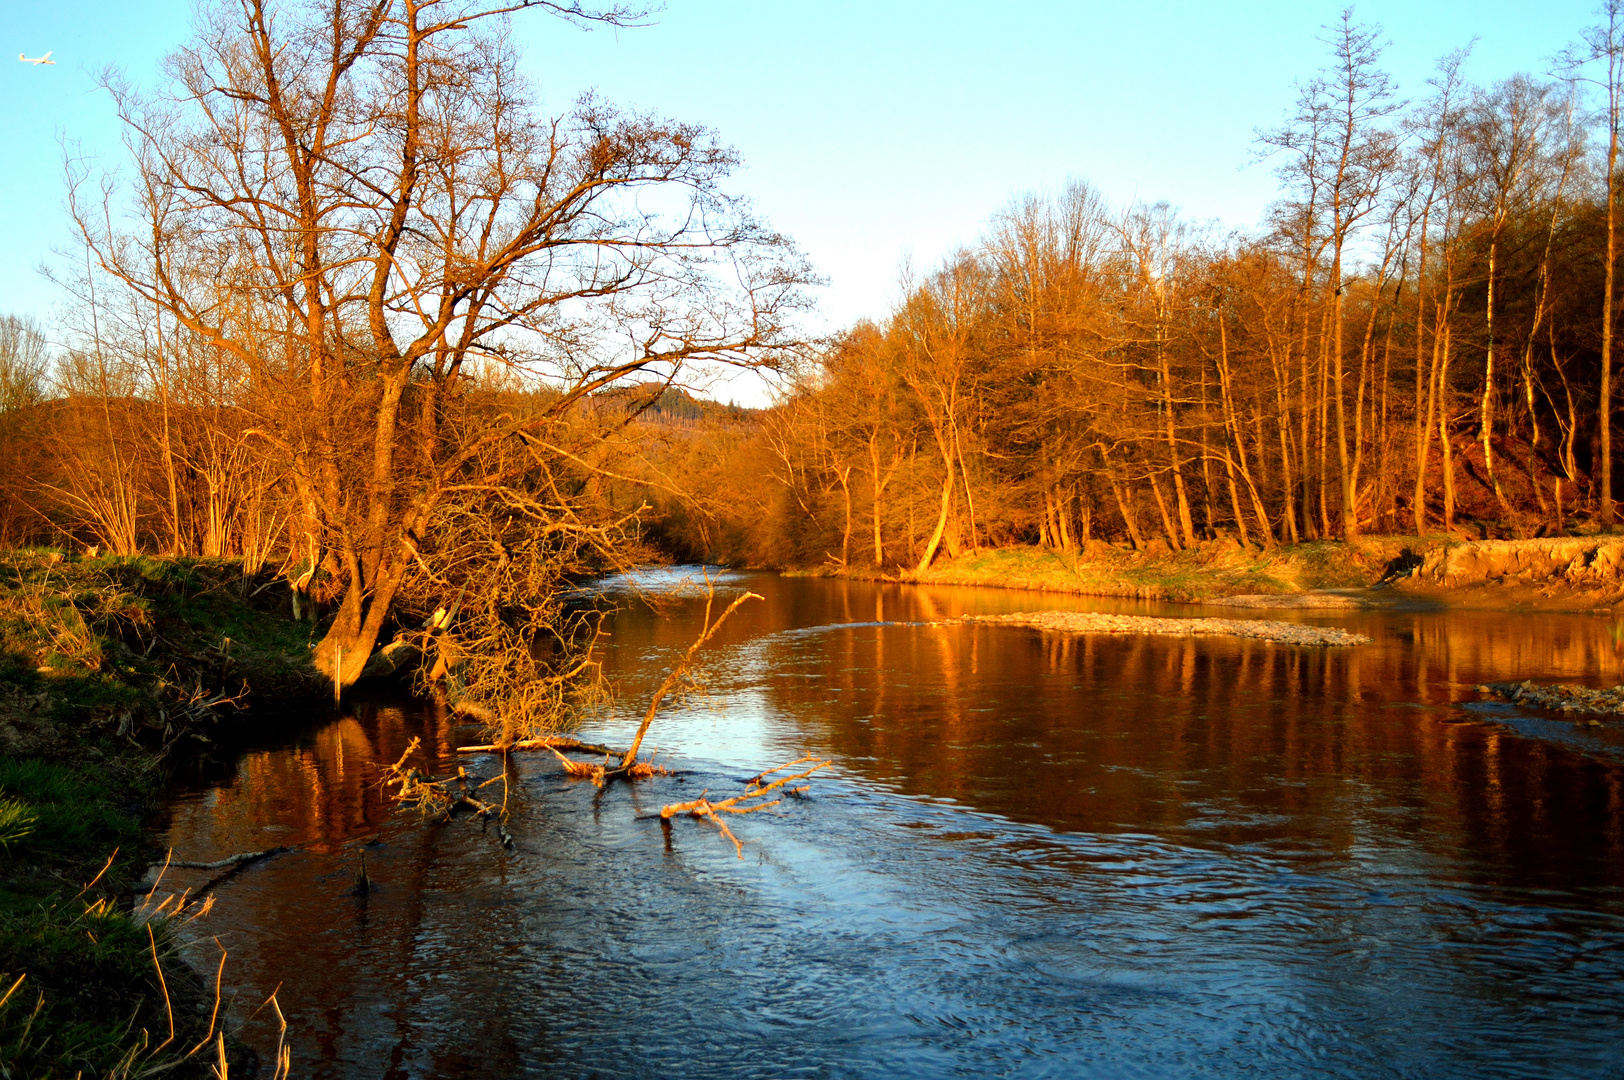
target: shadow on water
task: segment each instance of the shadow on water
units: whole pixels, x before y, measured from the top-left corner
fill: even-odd
[[[324,1076],[583,1075],[608,1076],[1624,1076],[1624,721],[1584,729],[1562,718],[1477,703],[1476,682],[1513,678],[1619,682],[1619,634],[1605,618],[1374,611],[1292,616],[1360,630],[1376,640],[1362,649],[1312,650],[1227,638],[1073,637],[941,619],[1049,606],[1188,615],[1164,606],[991,591],[720,574],[718,589],[763,592],[725,627],[708,666],[708,692],[659,720],[650,738],[681,772],[598,797],[535,756],[508,765],[513,854],[466,820],[426,825],[391,813],[377,787],[378,767],[416,735],[445,763],[468,732],[421,705],[365,705],[290,744],[243,753],[228,772],[174,796],[169,839],[185,858],[298,842],[299,850],[248,868],[225,885],[206,929],[228,945],[240,1019],[277,984],[293,1030],[296,1073]],[[663,601],[651,609],[618,581],[607,584],[625,603],[602,659],[626,707],[592,720],[590,732],[620,743],[662,670],[695,636],[705,600],[662,571],[640,583]],[[736,792],[741,778],[806,750],[837,762],[806,799],[742,821],[743,860],[704,823],[637,821],[666,801]],[[355,896],[352,877],[364,850],[372,891]],[[250,1040],[267,1039],[263,1014],[245,1027]],[[495,777],[503,763],[482,755],[473,767]]]

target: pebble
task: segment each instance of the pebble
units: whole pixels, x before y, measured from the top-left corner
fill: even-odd
[[[1081,612],[1045,611],[999,615],[964,616],[964,621],[1007,624],[1070,633],[1146,634],[1183,636],[1188,635],[1218,635],[1265,640],[1283,644],[1313,646],[1350,646],[1370,643],[1370,637],[1341,629],[1269,620],[1242,620],[1222,618],[1170,618]]]

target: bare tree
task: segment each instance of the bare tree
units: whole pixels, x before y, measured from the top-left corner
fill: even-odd
[[[1605,161],[1605,208],[1606,236],[1601,338],[1600,382],[1597,415],[1600,503],[1600,523],[1608,531],[1614,525],[1615,509],[1612,481],[1612,353],[1615,319],[1620,133],[1624,123],[1624,0],[1603,0],[1600,11],[1602,22],[1581,32],[1581,45],[1567,51],[1561,59],[1570,78],[1590,83],[1601,91],[1607,138]]]
[[[114,77],[108,80],[130,135],[147,221],[125,230],[113,199],[93,193],[84,169],[70,168],[73,211],[99,262],[176,325],[238,361],[248,375],[239,403],[256,417],[254,432],[288,467],[311,560],[328,578],[338,609],[315,657],[345,685],[359,676],[441,505],[476,492],[496,493],[520,479],[527,455],[494,452],[501,445],[554,454],[556,430],[587,397],[645,369],[669,376],[692,362],[769,363],[809,275],[793,251],[722,187],[737,158],[706,129],[618,111],[587,97],[566,115],[544,116],[520,73],[506,18],[532,7],[584,24],[626,25],[640,16],[629,8],[529,2],[483,5],[472,0],[340,0],[319,9],[242,0],[208,8],[195,42],[169,57],[167,95],[144,96]],[[469,392],[479,364],[510,367],[533,392],[518,409]]]
[[[1265,144],[1289,152],[1281,175],[1297,189],[1296,200],[1304,217],[1305,283],[1310,280],[1316,243],[1330,254],[1327,285],[1331,292],[1330,384],[1335,400],[1342,533],[1349,538],[1358,532],[1356,477],[1350,450],[1344,379],[1344,298],[1346,291],[1345,256],[1355,232],[1379,205],[1381,193],[1398,161],[1397,142],[1387,120],[1403,106],[1389,75],[1379,67],[1383,47],[1379,27],[1359,26],[1348,7],[1327,33],[1334,61],[1323,74],[1304,87],[1294,123],[1264,137]]]

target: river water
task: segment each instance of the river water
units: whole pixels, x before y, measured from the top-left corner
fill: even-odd
[[[212,972],[224,945],[230,1011],[251,1044],[274,1044],[269,1009],[249,1015],[279,985],[297,1076],[884,1077],[1624,1077],[1624,720],[1599,726],[1478,701],[1477,682],[1515,677],[1614,685],[1624,662],[1624,626],[1601,616],[1379,611],[1296,616],[1373,636],[1358,649],[1314,649],[1222,638],[1063,636],[1007,626],[936,623],[956,615],[1057,607],[1188,615],[1193,609],[993,590],[901,586],[720,572],[717,597],[758,591],[707,651],[706,691],[662,712],[648,740],[677,774],[606,791],[563,777],[550,755],[515,756],[507,783],[513,853],[466,818],[434,825],[391,811],[378,772],[416,734],[442,770],[475,733],[420,705],[372,701],[284,743],[252,750],[175,793],[167,832],[178,858],[203,859],[280,844],[299,846],[223,882],[213,914],[191,925],[195,963]],[[619,604],[602,664],[620,704],[593,717],[582,732],[622,746],[662,672],[697,634],[706,603],[689,567],[608,582]],[[834,760],[803,797],[734,822],[744,858],[706,821],[648,819],[667,801],[740,793],[744,777],[806,753]],[[501,774],[498,758],[461,755],[487,778]],[[363,858],[374,887],[356,896],[354,875]]]

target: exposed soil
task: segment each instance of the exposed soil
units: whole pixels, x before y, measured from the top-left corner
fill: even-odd
[[[1624,602],[1624,537],[1594,536],[1517,540],[1487,540],[1451,545],[1429,551],[1409,573],[1393,583],[1404,595],[1429,599],[1453,606],[1575,611],[1611,608]]]

